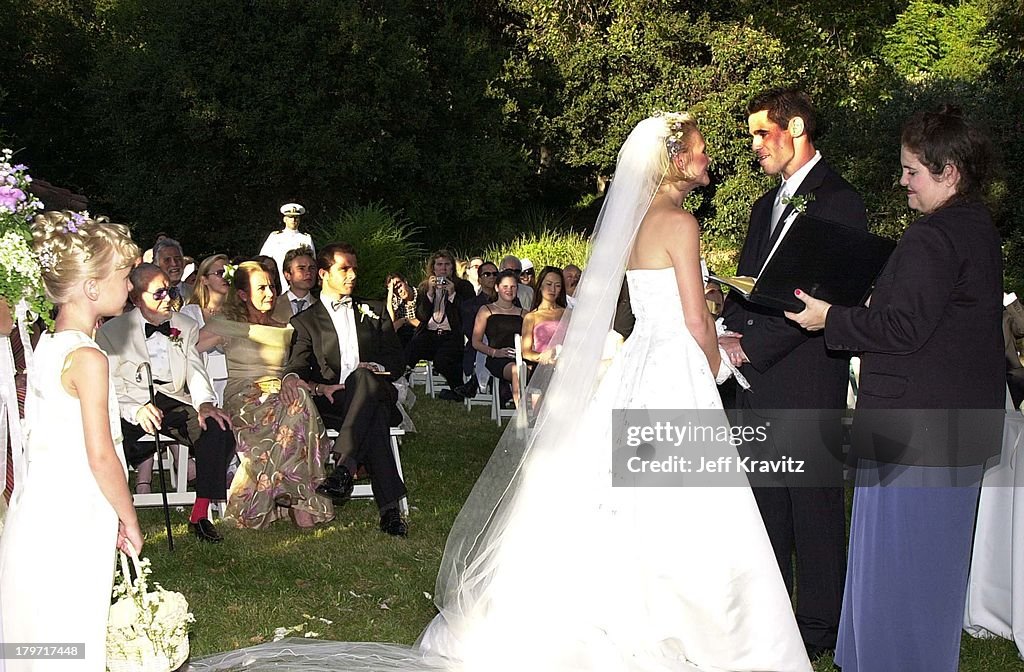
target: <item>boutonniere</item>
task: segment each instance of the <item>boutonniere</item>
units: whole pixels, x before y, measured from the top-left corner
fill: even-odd
[[[797,213],[804,214],[810,202],[814,201],[815,197],[813,193],[810,193],[805,195],[794,195],[782,198],[780,202],[784,205],[792,206]]]
[[[176,346],[180,349],[183,349],[183,341],[180,330],[174,327],[170,327],[170,333],[168,337],[169,342]]]
[[[360,303],[358,306],[358,310],[361,315],[361,320],[367,317],[374,319],[380,319],[380,316],[372,310],[368,304],[364,303]]]

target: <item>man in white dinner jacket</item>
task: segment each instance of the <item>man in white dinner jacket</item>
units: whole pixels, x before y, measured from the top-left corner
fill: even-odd
[[[105,322],[97,334],[96,341],[108,355],[121,414],[126,459],[135,466],[147,460],[156,448],[150,443],[138,443],[144,435],[159,431],[191,446],[196,462],[196,502],[190,518],[190,529],[200,540],[215,543],[222,539],[206,515],[211,501],[225,499],[227,490],[227,467],[234,454],[235,443],[230,416],[216,405],[216,394],[196,347],[199,328],[194,320],[171,310],[170,280],[158,266],[143,263],[134,269],[130,277],[132,288],[130,296],[137,309]],[[150,364],[156,402],[151,404],[147,376],[139,370],[145,362]]]

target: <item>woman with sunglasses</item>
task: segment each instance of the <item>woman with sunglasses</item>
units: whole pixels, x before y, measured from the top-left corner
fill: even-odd
[[[258,262],[244,262],[235,269],[223,315],[212,317],[202,331],[198,348],[203,351],[220,345],[226,354],[228,375],[224,408],[232,415],[240,464],[229,489],[227,514],[239,527],[260,528],[289,515],[298,527],[308,527],[334,519],[332,500],[316,493],[315,488],[324,478],[323,465],[328,449],[324,425],[311,397],[303,389],[294,403],[286,404],[279,395],[282,372],[292,339],[293,327],[273,321],[272,315],[276,294],[272,277]]]
[[[196,275],[198,276],[192,294],[180,312],[194,319],[201,329],[212,316],[220,314],[229,290],[229,285],[225,277],[225,273],[229,258],[223,254],[217,254],[206,258],[199,264]],[[203,355],[205,364],[219,399],[223,403],[224,390],[227,380],[227,369],[223,352],[213,350]]]
[[[479,388],[478,372],[486,381],[487,375],[484,368],[484,355],[478,352],[473,345],[473,331],[477,314],[482,306],[494,302],[497,298],[497,293],[495,288],[498,272],[497,266],[493,262],[485,261],[477,269],[476,275],[479,287],[473,299],[465,301],[462,306],[462,322],[466,342],[463,359],[463,372],[467,379],[466,383],[456,391],[464,397],[471,397],[475,396]]]

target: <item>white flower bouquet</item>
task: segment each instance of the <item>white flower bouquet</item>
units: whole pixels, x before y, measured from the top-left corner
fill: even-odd
[[[189,655],[188,629],[195,620],[182,593],[164,590],[158,583],[153,583],[154,591],[147,590],[147,577],[151,572],[149,559],[139,560],[133,549],[131,555],[137,577],[132,581],[127,556],[120,553],[121,572],[115,581],[113,593],[116,600],[109,612],[107,630],[107,672],[169,672],[183,666]]]

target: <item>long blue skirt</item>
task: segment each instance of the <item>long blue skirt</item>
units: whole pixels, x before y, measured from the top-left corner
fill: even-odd
[[[835,660],[844,672],[953,672],[957,671],[974,524],[982,470],[980,466],[953,468],[882,465],[861,460],[858,470],[851,528],[847,575]]]

